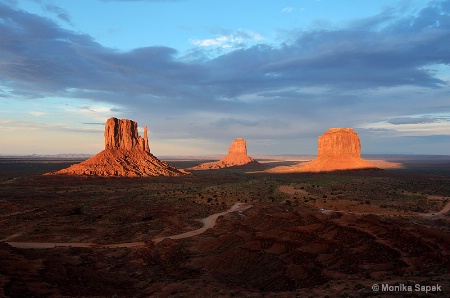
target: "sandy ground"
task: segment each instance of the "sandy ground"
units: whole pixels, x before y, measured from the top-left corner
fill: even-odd
[[[284,165],[271,168],[264,170],[265,172],[272,173],[293,173],[306,172],[310,171],[308,169],[304,169],[303,166],[308,162],[302,161],[301,162],[291,165]],[[368,160],[366,161],[370,163],[375,167],[381,169],[399,169],[404,168],[404,164],[400,162],[394,162],[382,160]],[[268,161],[267,164],[271,164]]]
[[[391,162],[383,160],[368,160],[368,162],[372,163],[375,167],[383,169],[397,169],[404,168],[404,167],[403,163],[399,162]]]

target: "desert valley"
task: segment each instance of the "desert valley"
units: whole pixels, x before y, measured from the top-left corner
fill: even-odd
[[[0,298],[259,297],[277,298],[450,297],[450,0],[382,0],[366,1],[344,0],[273,1],[109,0],[69,1],[59,0],[0,0]]]
[[[309,159],[281,156],[249,157],[245,139],[236,138],[221,161],[181,158],[162,161],[151,153],[145,129],[143,138],[137,134],[137,122],[110,118],[105,125],[105,150],[88,159],[37,157],[1,157],[0,165],[0,296],[5,297],[431,297],[449,297],[450,287],[450,156],[361,156],[359,138],[352,129],[331,129],[318,139],[318,157]]]

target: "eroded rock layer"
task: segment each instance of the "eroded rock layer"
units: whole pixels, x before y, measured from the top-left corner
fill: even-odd
[[[144,137],[139,136],[138,131],[138,127],[137,123],[131,120],[125,119],[109,118],[106,123],[105,128],[104,136],[105,140],[105,149],[122,149],[127,150],[138,149],[149,153],[150,151],[148,143],[147,130],[147,126],[144,126]]]
[[[331,128],[318,138],[318,157],[360,157],[360,148],[361,150],[360,140],[357,134],[353,129],[349,128]]]
[[[147,135],[147,126],[144,127],[144,137],[139,136],[137,123],[131,120],[125,119],[109,118],[106,123],[104,135],[105,141],[105,149],[91,158],[87,160],[51,174],[85,175],[106,176],[127,176],[131,177],[142,176],[176,176],[190,174],[187,172],[176,168],[160,160],[152,154],[150,152]]]

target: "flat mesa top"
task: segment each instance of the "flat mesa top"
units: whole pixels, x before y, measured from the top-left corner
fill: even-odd
[[[354,133],[354,130],[351,128],[329,128],[327,132],[328,133],[343,132],[350,132]]]

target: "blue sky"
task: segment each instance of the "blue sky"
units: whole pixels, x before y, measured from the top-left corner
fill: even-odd
[[[353,127],[360,136],[364,153],[450,154],[450,1],[398,1],[316,0],[291,1],[239,0],[174,0],[170,1],[80,0],[76,1],[38,0],[0,0],[0,154],[96,153],[103,149],[103,126],[108,117],[133,119],[142,127],[148,125],[151,151],[156,155],[196,155],[225,153],[228,145],[236,136],[247,139],[249,154],[316,154],[317,137],[331,127]]]

